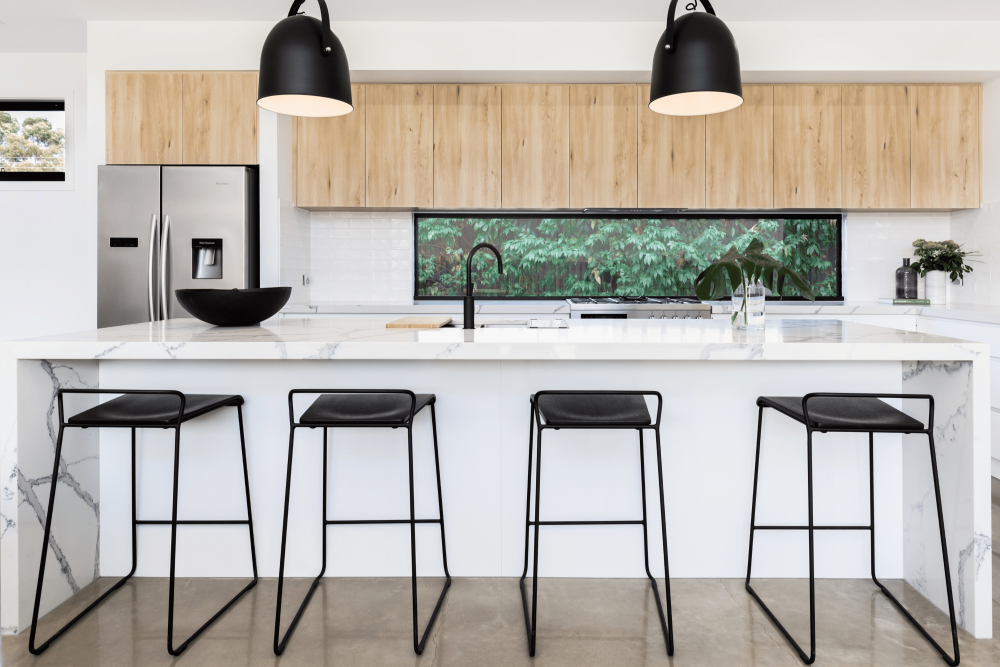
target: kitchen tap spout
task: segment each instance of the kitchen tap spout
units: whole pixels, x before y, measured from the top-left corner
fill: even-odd
[[[467,257],[466,278],[466,294],[464,300],[464,308],[463,329],[475,329],[474,315],[475,309],[473,292],[472,271],[472,261],[476,252],[484,248],[489,250],[496,256],[498,271],[502,276],[503,272],[503,262],[499,250],[494,246],[488,243],[481,243],[472,248]]]

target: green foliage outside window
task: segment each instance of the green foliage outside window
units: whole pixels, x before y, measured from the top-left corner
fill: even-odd
[[[557,217],[490,218],[420,217],[417,221],[417,296],[456,297],[464,296],[466,251],[484,241],[499,246],[504,260],[505,276],[498,276],[492,257],[483,252],[474,258],[473,278],[477,295],[509,298],[593,296],[605,295],[694,296],[696,276],[725,253],[729,246],[746,247],[753,238],[760,238],[768,253],[813,285],[816,296],[837,297],[837,219],[726,219],[660,218],[640,219]],[[793,286],[785,296],[800,296]]]
[[[42,117],[28,117],[21,123],[10,112],[0,110],[0,169],[13,172],[65,172],[65,137],[63,129],[53,127],[49,119]]]

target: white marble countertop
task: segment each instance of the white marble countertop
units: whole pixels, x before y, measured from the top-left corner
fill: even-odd
[[[901,315],[933,317],[1000,325],[1000,306],[984,304],[950,304],[942,306],[901,306],[885,305],[875,302],[821,303],[780,302],[767,302],[766,310],[770,313],[784,315],[846,316],[855,315]],[[357,304],[340,302],[324,302],[289,304],[280,312],[286,315],[368,315],[461,314],[463,306],[458,302],[426,302],[374,303]],[[506,302],[476,302],[476,314],[550,314],[569,315],[569,305],[564,301],[510,301]],[[728,313],[729,305],[725,303],[713,303],[713,313]]]
[[[15,359],[342,359],[579,360],[967,360],[989,354],[989,345],[838,320],[770,320],[763,332],[735,331],[726,319],[670,321],[625,320],[571,321],[566,329],[491,328],[468,331],[455,328],[428,330],[385,329],[390,318],[330,318],[276,318],[257,326],[237,328],[214,327],[194,319],[178,319],[116,327],[3,343]]]

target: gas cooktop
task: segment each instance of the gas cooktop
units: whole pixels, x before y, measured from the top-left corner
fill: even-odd
[[[608,297],[588,297],[572,298],[568,299],[569,303],[574,304],[606,304],[617,305],[640,304],[701,304],[698,300],[686,297],[658,297],[636,296],[612,296]]]
[[[566,299],[570,306],[571,318],[591,319],[711,319],[711,305],[702,303],[695,299],[684,297],[609,296],[611,297],[583,297]]]

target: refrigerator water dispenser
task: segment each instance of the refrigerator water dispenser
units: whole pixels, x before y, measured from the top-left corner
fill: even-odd
[[[192,279],[223,279],[223,256],[222,239],[197,239],[192,239]]]

